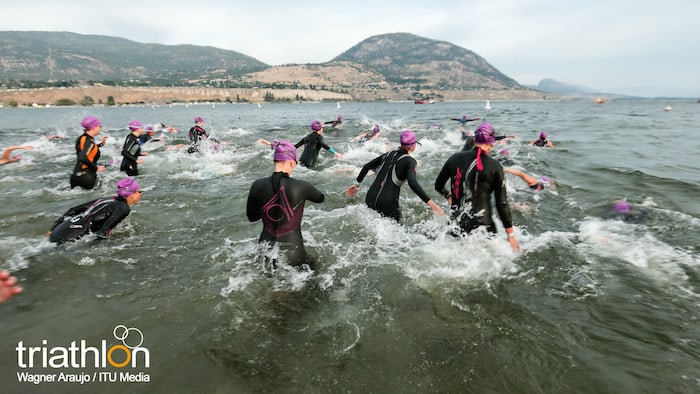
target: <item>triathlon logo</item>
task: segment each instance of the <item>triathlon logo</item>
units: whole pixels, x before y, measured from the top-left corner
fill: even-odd
[[[123,325],[116,325],[113,331],[114,338],[121,341],[124,346],[130,349],[134,349],[141,346],[143,342],[144,337],[141,331],[137,328],[128,328]],[[127,342],[131,341],[131,345]]]

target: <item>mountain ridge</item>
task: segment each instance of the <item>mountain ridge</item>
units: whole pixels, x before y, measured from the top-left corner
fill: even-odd
[[[76,87],[95,84],[124,86],[177,87],[199,87],[234,89],[269,89],[277,100],[306,100],[310,90],[320,90],[336,94],[324,95],[324,99],[385,100],[408,100],[425,97],[447,100],[490,98],[542,98],[542,93],[521,85],[502,73],[473,51],[452,44],[407,33],[388,33],[367,38],[326,63],[272,66],[239,52],[194,45],[180,45],[144,44],[117,37],[78,34],[67,32],[0,32],[0,81],[5,89],[29,87]]]

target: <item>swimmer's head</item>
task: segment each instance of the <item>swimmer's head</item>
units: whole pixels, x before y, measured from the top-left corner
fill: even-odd
[[[411,148],[415,146],[417,142],[417,140],[416,136],[414,132],[410,130],[404,130],[400,135],[400,139],[401,147],[406,148]]]
[[[545,131],[541,131],[540,136],[539,134],[539,139],[544,140],[547,138],[547,133]]]
[[[290,141],[286,140],[274,140],[271,142],[271,146],[274,151],[274,161],[287,161],[292,160],[296,162],[297,160],[297,154],[296,147]]]
[[[546,176],[542,176],[538,179],[538,183],[540,184],[545,188],[550,186],[550,178]]]
[[[81,126],[82,126],[84,130],[90,130],[102,125],[100,121],[97,117],[91,116],[89,116],[84,118],[81,122]]]
[[[478,144],[482,144],[493,145],[495,142],[495,130],[492,125],[488,122],[484,122],[479,125],[476,129],[474,133],[474,142]]]
[[[615,203],[614,207],[614,211],[617,213],[623,214],[627,214],[631,213],[632,209],[632,205],[629,203],[625,201],[620,201]]]
[[[198,116],[194,118],[194,122],[197,123],[203,123],[205,122],[203,118],[199,116]]]
[[[322,123],[318,120],[314,120],[311,124],[311,129],[314,131],[318,131],[322,129],[323,127]]]
[[[128,126],[131,131],[135,131],[143,128],[143,123],[137,120],[132,120],[128,125]]]
[[[137,192],[140,192],[140,187],[139,183],[135,180],[131,178],[125,178],[117,182],[117,195],[123,198],[125,198]]]
[[[506,149],[501,149],[499,152],[500,154],[504,156],[508,156],[509,155],[509,151]]]
[[[376,133],[380,132],[380,129],[378,125],[375,125],[373,129],[373,132]]]
[[[340,114],[337,118],[338,121],[342,122],[343,118]]]

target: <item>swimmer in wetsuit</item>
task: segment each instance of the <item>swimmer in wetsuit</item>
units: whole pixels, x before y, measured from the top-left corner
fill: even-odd
[[[372,130],[372,131],[360,134],[351,140],[352,142],[356,142],[363,143],[374,140],[380,137],[381,135],[380,129],[378,125],[375,124]]]
[[[342,116],[339,115],[336,120],[324,122],[324,125],[329,125],[334,128],[341,129],[343,120]]]
[[[468,233],[481,226],[485,226],[491,233],[496,233],[496,226],[492,219],[491,196],[495,197],[497,211],[507,234],[508,240],[513,250],[517,252],[520,248],[514,235],[511,212],[508,204],[504,172],[501,164],[487,155],[495,142],[495,131],[490,123],[484,122],[476,129],[474,139],[476,148],[470,151],[461,151],[452,155],[445,163],[435,182],[435,190],[446,197],[451,206],[452,218],[457,221],[463,233]],[[450,180],[450,191],[445,191],[445,183]]]
[[[297,163],[296,148],[290,141],[275,141],[271,143],[274,150],[274,171],[272,176],[256,180],[252,185],[248,195],[246,212],[248,219],[252,222],[262,219],[263,228],[258,241],[264,248],[262,255],[264,261],[275,266],[277,262],[273,252],[277,248],[285,252],[287,264],[298,267],[306,263],[311,269],[315,269],[315,259],[305,251],[301,229],[301,223],[306,200],[321,204],[325,198],[323,193],[307,182],[291,178],[291,174]]]
[[[553,146],[552,142],[547,140],[547,133],[544,131],[542,131],[539,136],[539,139],[535,140],[534,140],[529,144],[531,145],[541,147],[553,147]]]
[[[335,155],[338,160],[342,160],[344,156],[326,144],[323,138],[323,126],[320,121],[314,120],[311,125],[312,132],[295,144],[295,148],[298,148],[303,145],[304,149],[298,162],[309,168],[313,168],[317,162],[319,153],[322,148],[327,150],[331,153]]]
[[[550,178],[546,176],[542,176],[537,179],[518,169],[508,167],[504,167],[503,171],[517,176],[524,180],[533,191],[538,191],[550,188],[551,184]]]
[[[143,124],[139,121],[131,121],[128,126],[131,131],[127,136],[121,153],[123,157],[120,168],[121,171],[125,171],[128,176],[139,176],[138,164],[143,163],[143,159],[139,159],[139,156],[145,156],[149,154],[146,152],[141,152],[141,144],[139,143],[139,139],[143,131]]]
[[[209,135],[203,127],[204,123],[205,123],[204,119],[199,116],[194,118],[195,124],[189,131],[190,146],[187,151],[189,153],[199,152],[200,148],[200,140],[209,138]]]
[[[401,147],[394,151],[386,153],[365,164],[361,170],[354,184],[347,189],[345,193],[347,197],[353,197],[357,192],[360,184],[370,170],[376,170],[376,177],[369,189],[366,198],[366,204],[384,216],[400,221],[401,215],[399,207],[399,198],[401,187],[407,180],[411,190],[437,214],[441,216],[444,214],[442,209],[426,194],[416,179],[416,160],[409,155],[416,149],[417,140],[415,134],[409,130],[404,130],[400,136]]]
[[[99,239],[107,239],[112,229],[128,216],[131,210],[130,206],[136,204],[140,201],[142,193],[138,182],[130,178],[125,178],[117,183],[117,196],[101,198],[73,207],[63,214],[54,224],[48,234],[50,241],[59,245],[68,242],[75,241],[90,233],[95,233]]]
[[[104,146],[108,137],[104,136],[100,144],[95,144],[94,137],[100,134],[102,125],[100,121],[94,116],[88,116],[82,120],[81,125],[85,131],[76,141],[75,147],[77,156],[77,161],[71,176],[70,181],[71,189],[78,186],[88,190],[94,188],[97,182],[97,172],[105,171],[105,166],[101,165],[97,165],[100,155],[99,147]]]

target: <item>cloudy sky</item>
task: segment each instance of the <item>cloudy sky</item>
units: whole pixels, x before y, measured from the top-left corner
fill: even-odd
[[[450,43],[474,51],[502,72],[522,84],[535,85],[542,79],[548,78],[605,92],[646,96],[669,96],[700,97],[700,0],[594,0],[585,2],[572,0],[429,0],[377,1],[355,0],[340,1],[280,0],[198,0],[140,1],[124,0],[111,2],[76,0],[72,1],[32,0],[4,2],[0,14],[0,30],[68,31],[77,33],[116,36],[144,43],[207,45],[239,52],[271,65],[326,62],[365,39],[378,34],[405,32]]]

